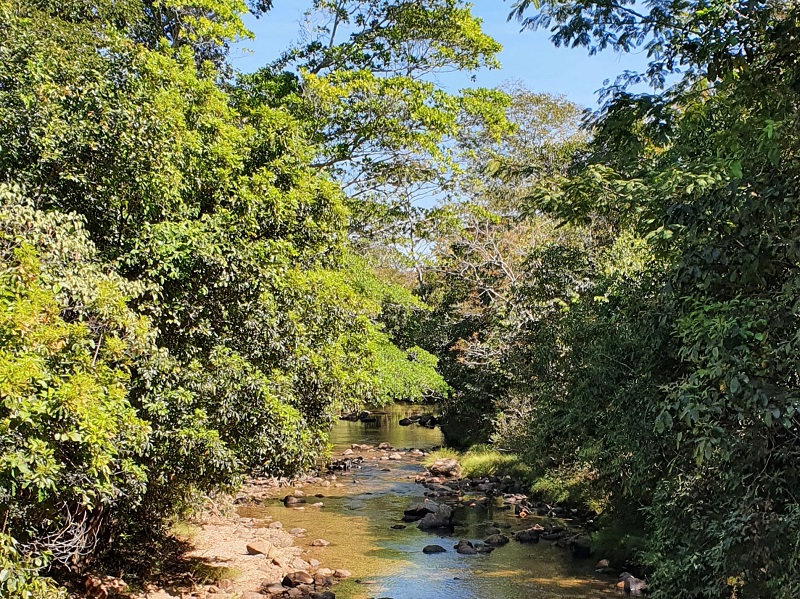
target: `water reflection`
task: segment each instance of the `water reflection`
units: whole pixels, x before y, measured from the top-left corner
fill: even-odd
[[[524,545],[512,542],[488,555],[459,555],[452,549],[457,539],[482,540],[487,525],[492,521],[521,528],[519,520],[499,503],[478,509],[458,508],[456,517],[459,524],[451,535],[421,532],[412,524],[399,531],[390,527],[399,523],[404,508],[414,501],[422,499],[424,488],[414,483],[414,477],[421,469],[419,459],[405,455],[402,461],[380,461],[380,452],[371,452],[361,469],[341,474],[331,487],[304,487],[306,495],[322,494],[323,508],[287,509],[278,498],[265,506],[242,508],[242,516],[269,517],[282,522],[285,528],[302,527],[310,532],[297,542],[307,553],[305,558],[317,558],[328,567],[349,569],[354,577],[337,585],[335,591],[339,599],[366,599],[370,597],[388,597],[397,599],[594,599],[618,594],[609,581],[595,576],[592,562],[574,561],[569,554],[545,542],[535,545]],[[399,420],[421,410],[417,406],[395,405],[373,414],[378,419],[375,423],[338,422],[331,435],[335,456],[354,443],[376,445],[387,442],[398,448],[430,449],[442,443],[441,431],[417,426],[400,427]],[[438,544],[448,549],[447,554],[423,555],[422,548],[429,544]],[[322,548],[309,545],[316,538],[325,538],[331,545]]]

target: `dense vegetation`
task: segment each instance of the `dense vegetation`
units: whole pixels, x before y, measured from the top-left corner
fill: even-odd
[[[249,34],[240,20],[246,10],[268,18],[271,1],[0,0],[0,513],[0,595],[27,597],[58,595],[53,580],[120,557],[126,548],[156,536],[199,495],[230,490],[252,470],[291,476],[324,455],[329,426],[339,410],[403,399],[441,398],[446,414],[445,433],[454,445],[489,443],[514,455],[479,446],[466,463],[475,472],[511,472],[535,479],[534,491],[603,512],[601,521],[634,547],[658,598],[797,597],[800,593],[800,369],[800,183],[798,123],[800,8],[789,2],[518,0],[512,9],[525,28],[549,27],[557,44],[648,53],[648,72],[623,74],[606,92],[604,108],[592,116],[563,98],[532,93],[517,84],[449,93],[433,84],[437,72],[495,67],[498,48],[461,0],[315,0],[309,3],[309,37],[255,73],[235,74],[227,60],[228,45]]]
[[[431,347],[443,354],[442,368],[455,392],[448,401],[450,436],[470,443],[488,439],[521,455],[537,473],[536,491],[604,510],[604,522],[617,530],[621,539],[632,537],[658,597],[796,597],[800,592],[800,502],[800,421],[798,277],[800,270],[798,179],[798,7],[791,2],[648,2],[639,4],[575,1],[516,2],[515,13],[527,28],[549,27],[556,44],[646,52],[652,61],[646,74],[625,74],[606,92],[604,108],[586,120],[590,137],[583,139],[567,126],[554,138],[531,139],[535,147],[519,165],[517,143],[501,144],[486,174],[496,175],[472,195],[472,216],[478,207],[488,212],[440,248],[427,297],[437,313]],[[656,91],[636,93],[636,83],[651,82]]]
[[[376,280],[347,247],[347,211],[340,185],[313,164],[325,151],[317,143],[308,107],[278,101],[285,77],[233,81],[225,62],[225,45],[246,33],[239,18],[246,7],[238,2],[187,3],[30,1],[0,3],[0,336],[0,509],[2,513],[0,594],[26,597],[51,592],[35,572],[48,564],[55,575],[89,568],[95,560],[114,558],[121,548],[154,536],[198,494],[230,489],[250,470],[286,476],[309,467],[324,453],[331,420],[345,407],[443,394],[447,387],[435,369],[436,359],[421,349],[393,344],[392,323],[426,309],[407,290]]]

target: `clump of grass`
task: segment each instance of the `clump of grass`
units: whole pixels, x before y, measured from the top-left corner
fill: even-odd
[[[460,463],[462,456],[458,451],[448,448],[441,448],[427,454],[423,460],[423,465],[426,467],[430,467],[437,459],[457,459]]]
[[[462,453],[449,448],[443,448],[430,453],[422,463],[427,467],[433,464],[438,459],[456,459],[461,466],[464,476],[471,477],[500,476],[510,476],[517,480],[529,480],[532,470],[515,454],[503,452],[486,445],[477,445]]]
[[[199,534],[199,530],[197,526],[184,520],[180,520],[173,523],[170,528],[170,533],[176,538],[182,541],[186,541],[187,542],[192,540]]]
[[[469,449],[461,458],[460,462],[465,476],[474,477],[497,476],[501,477],[508,476],[517,480],[529,480],[532,471],[517,455],[507,452],[502,452],[490,446],[482,445],[476,445]]]
[[[189,565],[189,569],[192,579],[202,584],[208,584],[223,579],[228,579],[233,580],[238,578],[242,575],[242,571],[235,567],[215,566],[198,561]]]

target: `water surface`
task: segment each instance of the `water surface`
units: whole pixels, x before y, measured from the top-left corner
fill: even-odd
[[[408,599],[596,599],[619,595],[611,580],[594,574],[593,561],[574,560],[568,552],[543,541],[538,544],[520,544],[513,541],[487,555],[459,555],[452,548],[459,538],[481,541],[490,522],[511,525],[507,533],[532,525],[537,519],[519,520],[500,500],[486,508],[459,507],[456,511],[457,526],[452,534],[423,532],[412,523],[400,531],[390,527],[400,523],[404,508],[423,499],[424,487],[413,481],[421,470],[420,459],[405,455],[402,461],[380,461],[381,451],[363,453],[368,458],[362,468],[339,474],[332,487],[303,486],[306,495],[323,494],[324,508],[286,509],[279,498],[257,507],[241,508],[242,516],[268,517],[281,522],[286,529],[301,527],[310,531],[296,543],[308,551],[303,557],[319,559],[327,567],[351,570],[353,577],[335,586],[335,592],[338,599],[366,599],[372,597]],[[400,419],[420,410],[418,406],[400,404],[384,408],[376,423],[338,422],[331,435],[335,458],[354,443],[376,445],[384,441],[399,449],[419,448],[426,451],[443,443],[440,431],[417,426],[401,427],[398,423]],[[430,543],[446,547],[447,553],[426,556],[421,549]],[[311,547],[310,542],[320,537],[330,542],[328,547]]]

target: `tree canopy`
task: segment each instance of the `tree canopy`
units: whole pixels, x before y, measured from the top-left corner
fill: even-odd
[[[531,492],[598,515],[597,545],[610,537],[647,573],[655,598],[796,597],[800,594],[800,469],[800,303],[800,240],[798,106],[800,8],[793,2],[521,0],[506,6],[525,29],[547,29],[556,45],[647,54],[650,63],[643,73],[621,73],[593,115],[564,98],[531,92],[513,81],[497,89],[442,90],[436,74],[498,67],[499,47],[462,0],[310,0],[304,39],[254,73],[235,73],[228,60],[229,45],[252,35],[243,24],[246,11],[269,19],[271,0],[102,1],[0,0],[0,512],[0,595],[30,598],[64,595],[54,581],[120,556],[126,547],[158,536],[198,495],[232,491],[249,473],[294,476],[325,455],[331,423],[341,411],[399,400],[442,402],[445,435],[451,444],[489,443],[519,455],[533,475]]]

